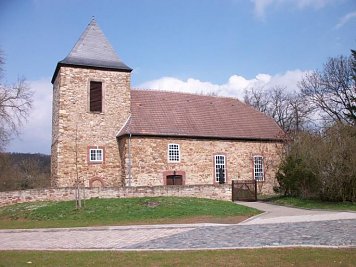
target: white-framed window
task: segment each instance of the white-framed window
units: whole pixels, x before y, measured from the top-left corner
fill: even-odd
[[[179,144],[168,144],[168,161],[171,162],[180,162],[180,148]]]
[[[255,156],[253,157],[254,173],[254,179],[258,181],[263,181],[264,179],[264,172],[263,161],[263,157],[261,156]]]
[[[215,155],[214,159],[215,171],[215,182],[219,182],[219,176],[221,171],[223,172],[224,178],[225,183],[226,181],[226,160],[225,155]]]
[[[101,148],[90,148],[89,151],[89,160],[90,162],[99,163],[103,162],[104,154],[104,150]]]

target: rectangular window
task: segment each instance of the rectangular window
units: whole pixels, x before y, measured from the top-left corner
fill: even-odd
[[[99,163],[103,162],[104,155],[102,154],[104,153],[103,149],[96,148],[94,149],[89,149],[89,158],[90,162]]]
[[[221,173],[222,173],[224,181],[225,183],[226,181],[226,174],[225,159],[225,155],[215,155],[215,181],[218,182],[219,182],[219,178]]]
[[[90,81],[90,112],[102,112],[102,82]]]
[[[168,161],[171,162],[179,162],[180,160],[180,149],[179,144],[169,144],[168,147]]]
[[[261,156],[255,156],[253,157],[254,167],[254,179],[258,181],[263,181],[264,179],[263,161],[263,157]]]

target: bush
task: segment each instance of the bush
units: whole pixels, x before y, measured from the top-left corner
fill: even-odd
[[[312,168],[312,157],[309,151],[310,146],[318,141],[316,136],[309,134],[304,134],[300,133],[294,140],[290,147],[286,156],[279,167],[276,177],[279,184],[279,191],[285,195],[292,196],[299,196],[305,198],[316,197],[319,186],[319,181],[315,169]]]
[[[279,187],[275,190],[290,196],[297,196],[305,198],[314,197],[318,197],[323,200],[334,201],[356,201],[356,127],[337,124],[327,129],[323,134],[299,133],[290,145],[286,156],[279,167],[276,177],[279,183]]]
[[[289,196],[300,196],[304,198],[315,196],[315,191],[317,188],[318,181],[314,173],[308,169],[308,165],[300,158],[296,158],[289,155],[286,159],[282,164],[276,175],[277,180],[280,185],[279,191]]]
[[[356,126],[347,126],[339,124],[328,129],[323,137],[323,142],[318,154],[321,163],[319,167],[320,169],[320,179],[322,186],[320,189],[320,195],[322,199],[333,201],[356,201]]]

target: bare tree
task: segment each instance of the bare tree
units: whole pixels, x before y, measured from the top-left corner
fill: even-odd
[[[355,50],[351,50],[351,54],[352,58],[351,57],[352,63],[352,78],[354,82],[354,89],[356,86],[356,52]],[[356,121],[356,97],[355,95],[351,97],[351,105],[349,108],[351,111],[348,117],[353,120]]]
[[[5,63],[4,60],[4,58],[2,50],[0,50],[0,81],[3,77],[3,67]]]
[[[303,130],[308,127],[312,110],[306,101],[301,95],[294,92],[290,93],[285,87],[276,86],[268,89],[258,88],[252,88],[245,92],[245,98],[244,96],[245,103],[249,104],[255,107],[255,108],[273,118],[284,131],[289,133]]]
[[[11,85],[5,84],[2,79],[3,75],[4,58],[0,50],[0,151],[2,151],[12,135],[19,133],[19,129],[28,116],[32,105],[32,93],[29,87],[23,78],[20,79],[15,83]]]
[[[271,115],[268,113],[268,109],[269,103],[270,101],[269,96],[263,88],[257,88],[253,87],[248,90],[245,91],[244,100],[245,103],[250,105],[254,107],[261,112],[266,113],[264,114]]]
[[[352,125],[356,125],[356,112],[353,108],[356,94],[355,82],[353,78],[355,71],[352,67],[352,57],[338,56],[340,57],[331,58],[324,64],[322,72],[317,70],[307,74],[305,76],[299,84],[302,93],[310,102],[313,106],[319,110],[326,122],[340,122]]]
[[[288,132],[291,130],[292,126],[290,125],[291,119],[291,115],[292,111],[290,107],[290,96],[287,92],[286,94],[286,88],[284,87],[276,86],[272,88],[268,91],[268,92],[270,100],[268,111],[268,112],[272,118],[274,118],[277,123],[281,126],[281,128]]]

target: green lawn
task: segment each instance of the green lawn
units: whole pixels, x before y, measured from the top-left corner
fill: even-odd
[[[278,196],[276,197],[272,197],[261,200],[268,202],[280,205],[295,207],[311,209],[318,209],[339,210],[345,211],[347,210],[352,211],[356,211],[356,203],[348,202],[328,202],[317,200],[308,199],[304,199],[293,197]]]
[[[100,252],[96,251],[86,252],[64,252],[18,251],[0,251],[0,266],[9,266],[13,267],[20,266],[119,266],[131,267],[129,266],[219,266],[262,266],[266,267],[285,266],[301,266],[305,267],[318,266],[328,267],[335,266],[355,266],[356,258],[356,249],[329,249],[307,248],[290,248],[286,249],[276,249],[230,250],[196,251],[144,252]]]
[[[39,202],[18,204],[0,208],[0,228],[26,228],[59,227],[69,227],[111,225],[145,224],[168,223],[216,222],[235,223],[259,213],[260,211],[226,201],[222,201],[194,198],[164,197],[147,198],[98,199],[85,200],[85,207],[80,210],[76,210],[74,201],[52,202]]]

